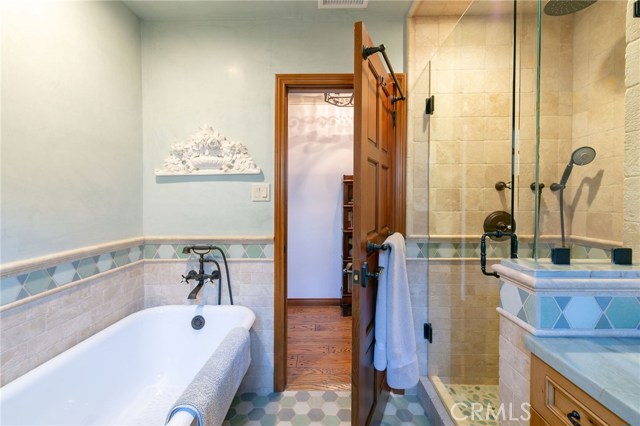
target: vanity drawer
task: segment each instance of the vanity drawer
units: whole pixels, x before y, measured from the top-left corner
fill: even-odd
[[[574,413],[574,426],[619,426],[628,425],[626,423],[555,370],[532,354],[531,363],[531,397],[532,407],[549,426],[573,426],[568,417],[568,413]]]

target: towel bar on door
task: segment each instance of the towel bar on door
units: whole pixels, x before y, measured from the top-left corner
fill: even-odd
[[[385,251],[391,248],[388,244],[376,244],[368,241],[366,245],[366,251],[369,252],[379,250]]]

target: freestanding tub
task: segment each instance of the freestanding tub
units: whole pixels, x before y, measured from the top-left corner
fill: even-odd
[[[50,360],[0,389],[0,425],[163,425],[170,408],[232,328],[239,327],[250,329],[256,317],[250,309],[240,306],[185,305],[156,307],[134,313]],[[206,321],[204,327],[198,331],[191,327],[191,321],[195,315],[202,315]],[[182,414],[172,419],[171,424],[182,423],[189,424],[193,417],[187,418]]]

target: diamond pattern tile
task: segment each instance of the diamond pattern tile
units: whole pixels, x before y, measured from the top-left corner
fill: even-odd
[[[18,296],[23,289],[22,284],[16,275],[12,277],[8,277],[0,279],[0,293],[1,301],[3,305],[9,303],[19,300]]]
[[[146,259],[152,259],[157,258],[158,252],[157,254],[158,245],[154,244],[147,244],[144,246],[143,253],[143,257]]]
[[[504,284],[500,290],[500,298],[503,309],[510,313],[517,316],[523,307],[523,304],[517,287],[509,284]]]
[[[571,299],[564,310],[564,315],[572,329],[593,329],[595,326],[602,312],[594,297],[592,296],[576,296],[571,298]]]
[[[101,255],[100,255],[96,263],[99,272],[105,272],[113,268],[114,266],[113,257],[111,253],[105,253]]]
[[[540,300],[540,327],[549,329],[552,328],[561,312],[554,298],[552,297],[541,297]]]
[[[629,328],[633,329],[637,328],[640,322],[640,303],[636,297],[614,297],[606,310],[606,315],[614,328]]]
[[[129,251],[125,249],[123,250],[119,250],[115,252],[113,257],[115,265],[115,267],[120,267],[130,263],[129,256],[128,258],[129,252]]]
[[[86,258],[81,260],[78,264],[77,271],[78,275],[82,278],[87,278],[98,273],[98,269],[96,264],[97,258],[95,257]]]
[[[532,295],[528,295],[524,303],[524,310],[527,318],[527,322],[532,325],[537,325],[536,298]]]
[[[24,287],[31,296],[35,295],[43,292],[47,290],[55,287],[55,282],[51,278],[47,270],[40,270],[29,273],[24,283]]]
[[[132,247],[129,251],[129,255],[128,257],[131,263],[139,260],[142,258],[142,250],[137,245],[136,247]]]
[[[19,276],[9,276],[2,279],[2,295],[0,301],[2,305],[14,302],[22,298],[35,295],[54,288],[62,286],[81,279],[85,279],[99,273],[105,272],[144,259],[187,259],[191,255],[182,253],[183,244],[147,244],[119,250],[60,264],[46,269],[31,271],[30,273]],[[233,244],[220,246],[228,258],[258,259],[273,258],[274,248],[273,244]]]
[[[166,244],[164,245],[159,245],[157,249],[157,254],[158,258],[165,259],[174,259],[178,257],[176,253],[176,250],[177,246],[169,245],[171,244]]]

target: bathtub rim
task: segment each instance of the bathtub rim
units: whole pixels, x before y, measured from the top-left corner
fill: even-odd
[[[56,368],[59,364],[64,363],[66,358],[84,350],[94,342],[112,336],[121,328],[141,317],[152,315],[161,315],[166,312],[179,311],[191,311],[193,316],[203,314],[203,310],[241,311],[245,314],[238,323],[234,324],[235,327],[242,327],[250,331],[256,319],[256,315],[250,308],[240,305],[164,305],[139,310],[117,321],[50,359],[23,374],[0,388],[0,403],[4,400],[8,390],[10,396],[23,388],[34,385],[40,374]],[[182,425],[187,426],[194,420],[193,415],[188,422],[188,416],[181,415],[175,421],[168,423],[172,426]]]

